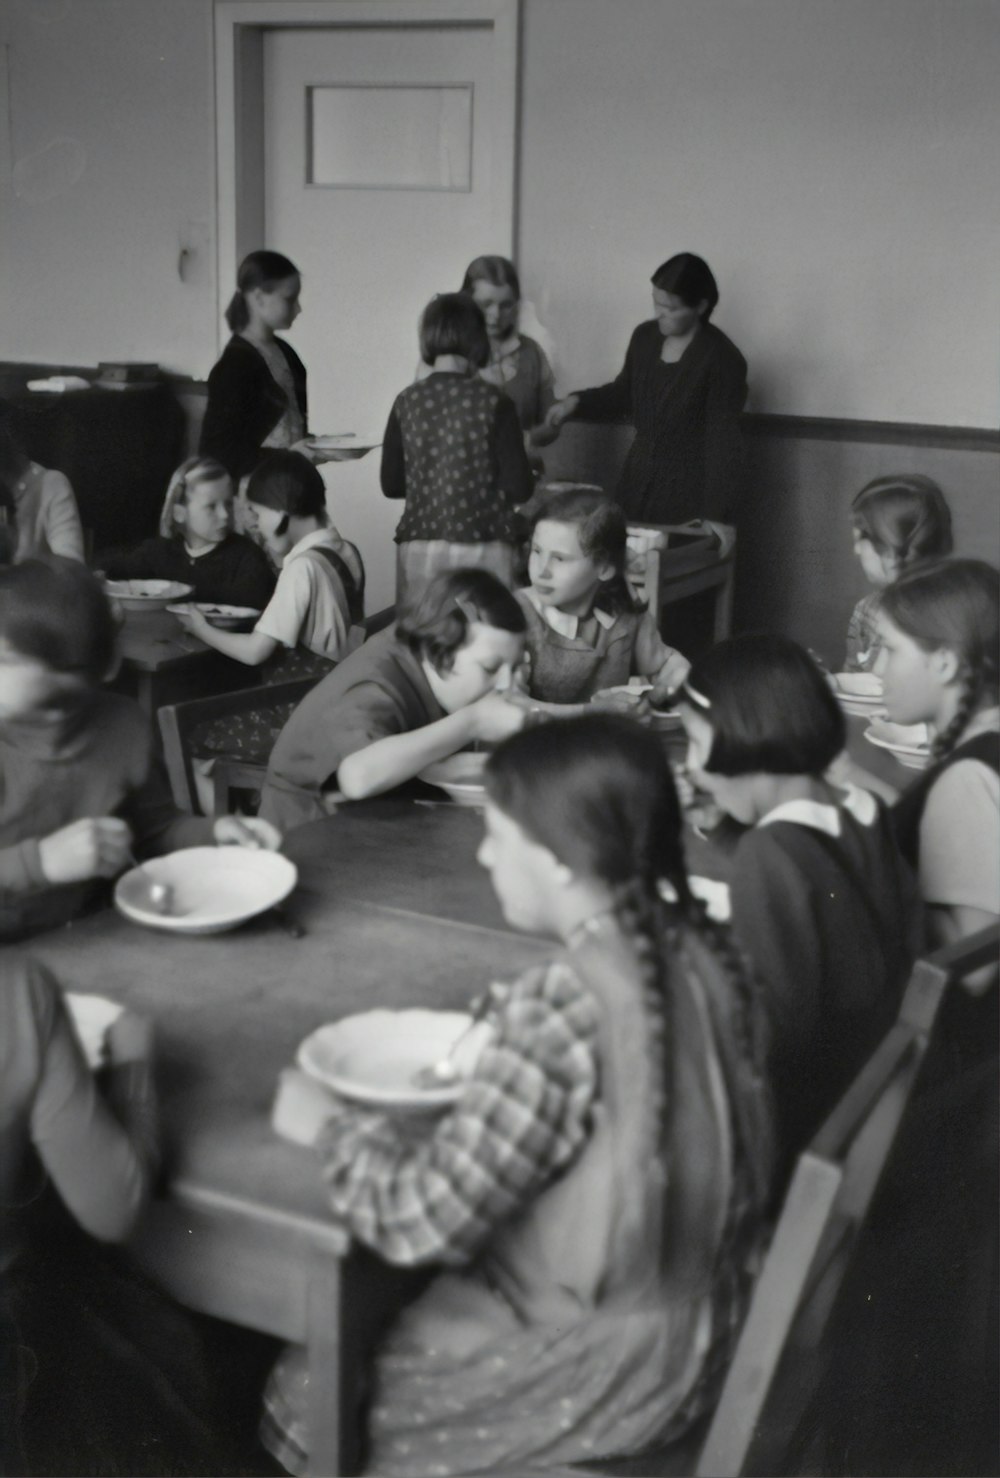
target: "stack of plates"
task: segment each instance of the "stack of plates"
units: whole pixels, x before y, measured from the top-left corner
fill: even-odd
[[[843,672],[834,675],[837,698],[845,712],[852,715],[870,718],[883,711],[883,686],[882,679],[868,672]]]
[[[875,746],[889,751],[904,767],[920,770],[926,768],[931,758],[929,737],[926,724],[910,725],[899,725],[882,718],[875,718],[866,730],[864,736],[867,741]]]

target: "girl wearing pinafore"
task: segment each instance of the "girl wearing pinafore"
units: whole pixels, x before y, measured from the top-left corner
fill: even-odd
[[[447,1475],[536,1468],[639,1451],[680,1435],[716,1395],[747,1293],[747,1257],[757,1244],[770,1174],[770,1110],[760,1071],[750,988],[692,905],[681,863],[679,806],[659,744],[629,720],[594,715],[528,729],[496,750],[488,765],[486,835],[479,853],[511,924],[560,934],[564,945],[551,964],[533,967],[502,993],[488,1041],[457,1104],[420,1139],[401,1133],[393,1119],[338,1105],[320,1132],[318,1145],[334,1210],[357,1236],[395,1263],[442,1263],[446,1268],[400,1318],[375,1358],[367,1471],[385,1475]],[[278,1365],[266,1394],[265,1442],[291,1472],[302,1472],[308,1457],[303,1354],[289,1350]],[[674,909],[659,899],[658,879],[670,875],[681,903]]]
[[[531,585],[517,592],[527,623],[527,686],[531,697],[547,705],[585,704],[599,691],[627,684],[634,674],[652,681],[654,700],[666,698],[683,681],[689,666],[684,656],[661,640],[652,613],[633,597],[625,578],[626,526],[620,509],[595,488],[571,485],[537,500],[527,568]]]
[[[219,630],[193,606],[177,617],[185,628],[225,655],[253,667],[264,667],[266,685],[302,678],[320,679],[363,641],[365,571],[358,550],[329,525],[323,479],[312,463],[299,453],[289,450],[270,453],[258,466],[247,484],[247,504],[264,542],[281,567],[274,594],[250,633]],[[235,753],[265,762],[275,739],[295,706],[291,702],[216,721],[195,733],[196,753]]]
[[[407,387],[394,401],[383,440],[381,483],[384,496],[406,500],[405,510],[396,530],[397,558],[396,600],[399,606],[415,599],[433,575],[446,568],[479,567],[489,570],[510,586],[513,569],[513,508],[531,495],[533,481],[513,403],[503,392],[475,377],[475,369],[488,361],[489,347],[483,315],[466,294],[443,294],[433,300],[422,315],[420,334],[422,358],[434,367],[429,376]]]

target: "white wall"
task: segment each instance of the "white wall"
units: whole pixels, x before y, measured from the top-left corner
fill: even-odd
[[[632,324],[648,314],[648,276],[676,249],[701,251],[717,271],[723,293],[717,320],[749,356],[754,409],[991,427],[997,424],[997,325],[1000,318],[1000,107],[1000,5],[997,0],[524,0],[519,254],[527,290],[558,342],[563,385],[593,382],[616,371]],[[7,0],[0,14],[0,41],[9,44],[11,134],[9,158],[0,160],[3,358],[91,363],[104,358],[156,359],[171,368],[203,376],[215,356],[216,332],[211,0]],[[209,234],[181,283],[176,264],[186,229],[197,243],[203,228]]]
[[[90,364],[106,359],[148,360],[200,376],[210,368],[216,351],[214,226],[215,184],[210,0],[3,0],[0,10],[0,41],[8,45],[10,127],[9,156],[0,162],[0,313],[3,358]],[[197,246],[181,282],[177,263],[184,242]]]
[[[563,387],[599,382],[618,370],[632,325],[650,315],[648,278],[658,264],[680,249],[698,252],[712,264],[723,296],[715,319],[746,353],[751,367],[751,408],[803,414],[995,427],[998,421],[997,341],[1000,316],[1000,5],[996,0],[528,0],[524,8],[520,257],[526,288],[559,343]]]

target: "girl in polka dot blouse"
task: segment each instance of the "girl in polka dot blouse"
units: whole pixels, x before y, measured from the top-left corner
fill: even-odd
[[[503,391],[477,378],[476,371],[489,360],[489,343],[483,313],[468,294],[450,293],[434,298],[420,319],[421,357],[434,368],[428,376],[403,390],[392,407],[383,440],[381,487],[387,497],[405,499],[405,508],[397,529],[397,605],[411,602],[439,570],[465,566],[488,568],[510,586],[513,572],[513,508],[531,495],[533,482],[515,407]]]

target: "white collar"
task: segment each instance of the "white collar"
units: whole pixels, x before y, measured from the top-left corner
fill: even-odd
[[[876,817],[878,808],[874,798],[869,792],[848,784],[841,791],[842,799],[840,804],[828,804],[806,799],[792,800],[779,804],[758,821],[755,825],[762,827],[778,822],[788,822],[812,827],[838,838],[841,832],[840,817],[841,809],[848,811],[861,824],[867,826],[872,824]]]
[[[292,547],[285,555],[282,562],[283,567],[287,566],[289,562],[319,545],[325,544],[332,548],[339,548],[342,542],[341,538],[337,530],[331,526],[325,526],[306,535],[298,541]]]
[[[565,613],[553,606],[544,604],[530,585],[525,591],[526,597],[536,611],[553,631],[568,639],[576,639],[581,621],[589,618]],[[615,617],[600,609],[595,607],[591,613],[603,629],[610,629],[615,623]]]
[[[491,361],[496,362],[513,354],[520,348],[521,340],[516,328],[497,345],[497,351],[494,356],[491,345]]]

